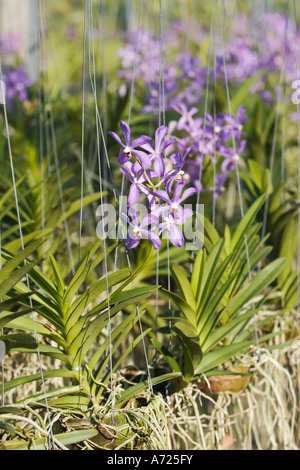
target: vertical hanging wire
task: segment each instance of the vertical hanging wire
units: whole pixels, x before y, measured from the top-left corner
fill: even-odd
[[[230,115],[232,115],[228,81],[225,54],[225,48],[223,30],[223,21],[222,14],[221,1],[219,0],[218,1],[219,24],[220,30],[220,37],[222,49],[223,64],[224,72],[224,76],[226,95],[228,110]],[[235,165],[238,191],[241,218],[245,217],[244,216],[244,210],[242,197],[241,182],[239,172],[238,164]],[[247,235],[244,233],[244,240],[248,270],[249,281],[253,280],[252,279],[250,260]],[[256,315],[254,315],[256,351],[260,360],[259,337],[257,323],[257,319]],[[232,121],[230,124],[231,128],[232,141],[234,156],[236,153],[236,144],[234,136]],[[254,303],[252,300],[252,306],[254,309]],[[223,0],[222,5],[223,5],[224,0]]]
[[[132,78],[130,92],[129,110],[128,115],[128,126],[130,126],[131,112],[132,108],[132,104],[134,92],[134,86],[135,78],[136,66],[137,52],[138,48],[140,31],[141,27],[141,22],[143,7],[143,0],[141,0],[140,3],[139,16],[138,23],[138,27],[136,39],[135,52],[134,61],[133,65]]]
[[[212,225],[215,226],[216,200],[215,194],[216,178],[216,36],[215,7],[215,0],[213,0],[213,52],[214,50],[213,57],[213,74],[214,80],[213,95],[213,111],[214,133],[214,149],[213,170],[213,180],[212,203]]]
[[[164,67],[164,60],[163,23],[162,0],[160,0],[159,5],[159,126],[165,125],[166,121],[165,116],[165,90]],[[167,283],[168,291],[172,290],[171,289],[170,264],[170,246],[169,233],[167,230]],[[172,348],[172,338],[171,319],[168,323],[169,329],[169,347]],[[159,250],[157,250],[156,275],[157,281],[158,283],[159,259]],[[169,294],[168,299],[168,307],[169,313],[171,316],[171,299]],[[166,153],[164,157],[166,163]]]
[[[96,130],[97,153],[98,161],[99,180],[100,202],[103,208],[103,197],[102,174],[101,162],[100,147],[99,129],[97,97],[95,61],[93,26],[93,6],[91,0],[88,0],[88,36],[89,40],[88,44],[89,64],[89,74],[94,96],[95,108]],[[109,347],[109,354],[111,397],[111,405],[112,421],[115,425],[114,414],[114,402],[115,398],[114,391],[113,373],[112,352],[111,329],[110,297],[108,281],[108,271],[106,249],[106,239],[104,235],[103,240],[104,259],[103,259],[106,283],[107,306],[108,310],[108,325]],[[102,217],[103,232],[105,235],[104,226],[104,220]]]
[[[210,77],[211,45],[212,41],[213,19],[213,15],[212,0],[211,0],[210,13],[210,30],[209,37],[208,54],[208,58],[206,80],[206,84],[204,106],[203,133],[202,136],[202,146],[200,158],[200,166],[198,180],[198,188],[196,202],[196,207],[199,207],[200,201],[201,190],[202,178],[203,162],[205,141],[205,134],[207,122],[206,118],[208,109],[208,99],[210,84]],[[190,272],[191,273],[193,269],[193,263],[195,256],[195,251],[192,251],[191,255]]]
[[[285,0],[285,25],[284,44],[282,60],[281,68],[280,72],[279,85],[277,91],[277,96],[275,116],[275,120],[273,136],[271,152],[270,161],[269,174],[266,199],[264,207],[263,220],[261,238],[264,239],[266,233],[268,214],[270,198],[270,194],[272,183],[274,165],[277,139],[278,127],[279,123],[280,111],[281,93],[283,80],[284,76],[286,57],[287,40],[288,22],[288,0]]]
[[[72,273],[74,277],[75,272],[75,268],[74,259],[72,251],[72,246],[70,237],[68,221],[67,220],[62,186],[58,153],[57,147],[55,130],[53,113],[52,108],[52,102],[50,90],[47,70],[45,70],[45,84],[47,89],[46,93],[47,101],[47,108],[49,109],[50,127],[53,149],[54,158],[60,201],[67,244],[67,249],[69,256]],[[44,51],[43,55],[46,65],[47,61],[46,45],[45,34],[45,13],[44,9],[43,0],[39,0],[40,33],[41,35],[41,43]]]
[[[105,155],[112,187],[113,195],[116,205],[117,210],[121,210],[118,204],[117,196],[111,168],[108,154],[106,142],[104,134],[103,129],[101,118],[99,112],[98,106],[96,106],[96,112]],[[138,304],[136,304],[136,310],[138,317],[139,326],[141,334],[141,338],[145,360],[146,367],[147,373],[148,385],[148,389],[149,395],[153,393],[152,379],[150,369],[146,347],[140,313]],[[132,100],[133,97],[134,81],[137,53],[139,30],[140,32],[143,3],[143,0],[141,0],[137,38],[136,42],[135,55],[133,69],[133,77],[131,85],[130,102],[129,110],[131,110]],[[125,251],[127,263],[130,270],[130,275],[132,275],[131,265],[128,251],[125,245]],[[124,184],[123,183],[124,178],[123,177],[120,199],[122,201]],[[119,220],[119,225],[122,238],[124,235],[122,225]],[[92,89],[94,94],[94,98],[96,101],[96,94],[93,82],[91,82]],[[115,258],[114,267],[114,272],[117,268],[116,256]],[[132,286],[134,289],[134,281],[132,281]],[[130,123],[130,113],[129,116],[129,121],[128,126]],[[119,234],[119,228],[118,230],[118,236]],[[117,252],[117,247],[116,248],[116,254]],[[122,208],[122,202],[121,203]]]
[[[104,151],[107,163],[112,186],[114,199],[118,209],[118,204],[116,192],[115,187],[113,180],[111,168],[109,160],[107,148],[104,137],[103,130],[102,122],[99,111],[97,103],[96,79],[91,77],[90,64],[89,66],[89,70],[92,90],[93,92],[96,110],[97,125],[101,135],[102,141],[104,147]],[[148,391],[150,395],[153,391],[152,382],[149,364],[147,354],[145,342],[139,309],[138,304],[136,304],[136,310],[138,317],[139,326],[141,334],[141,338],[145,359],[148,381]],[[131,265],[129,257],[128,251],[129,250],[125,249],[127,262],[130,270],[130,276],[132,273]],[[93,72],[95,75],[95,64],[94,53],[93,40],[92,43],[93,65]],[[91,52],[89,46],[89,65],[91,61]],[[91,33],[93,36],[93,22],[90,23],[91,29]],[[123,232],[122,225],[120,224],[122,236],[124,236]],[[99,155],[100,151],[97,144],[98,153]],[[132,286],[134,289],[134,283],[132,280]],[[101,168],[99,168],[99,172],[101,175]],[[89,13],[92,15],[92,8]],[[103,229],[104,232],[104,226]]]
[[[40,35],[39,22],[38,1],[36,1],[35,6],[35,15],[36,13],[35,24],[36,42],[38,45],[38,63],[39,71],[38,76],[39,78],[38,89],[39,111],[38,109],[39,119],[39,140],[40,162],[41,189],[41,226],[42,230],[45,230],[45,183],[44,160],[44,142],[43,123],[42,100],[42,87],[41,80],[42,76],[41,55],[41,39]],[[45,263],[46,253],[45,242],[46,238],[43,235],[43,240],[44,242],[42,246],[43,254],[42,269],[45,273]]]
[[[15,202],[16,208],[16,212],[19,230],[20,241],[22,250],[24,250],[24,245],[22,225],[20,214],[18,198],[16,185],[15,178],[15,174],[13,160],[10,137],[9,128],[6,105],[5,95],[3,95],[3,108],[5,127],[7,140],[9,160],[10,165],[13,188]],[[48,419],[49,427],[49,448],[52,444],[54,450],[55,446],[52,428],[52,424],[45,385],[44,375],[43,370],[39,346],[37,346],[37,353],[42,384],[42,387],[45,401],[46,411]],[[31,317],[33,325],[34,335],[36,342],[38,342],[37,330],[36,329],[35,317],[33,309],[33,305],[31,296],[29,296],[29,304],[32,311]],[[28,292],[30,292],[30,283],[28,274],[25,275]],[[2,66],[0,61],[0,75],[1,85],[3,81]],[[27,264],[26,259],[24,259],[24,267]],[[2,87],[2,91],[4,91],[3,86]]]
[[[211,69],[210,65],[211,55],[211,49],[213,25],[213,15],[212,0],[211,0],[210,23],[209,48],[208,46],[208,62],[207,66],[206,85],[205,97],[204,110],[203,129],[202,140],[202,147],[201,154],[200,167],[198,181],[198,185],[199,189],[197,193],[197,200],[196,202],[198,206],[200,203],[200,196],[201,192],[200,190],[202,182],[202,172],[203,168],[202,166],[204,154],[205,139],[205,135],[207,120],[206,118],[208,109],[208,99],[210,84],[210,77]]]
[[[136,68],[137,55],[138,47],[142,16],[143,6],[143,0],[140,0],[140,4],[138,24],[136,39],[134,58],[131,83],[130,92],[129,104],[128,119],[128,126],[130,127],[131,114],[132,104],[134,92],[134,87]],[[122,210],[123,202],[123,198],[125,182],[125,177],[123,173],[122,176],[120,196],[121,206],[120,210]],[[117,268],[118,254],[118,246],[116,248],[115,255],[114,272]],[[117,241],[119,236],[119,231],[122,227],[121,219],[119,216],[118,224],[117,237]]]
[[[105,16],[106,12],[105,5],[105,0],[101,0],[99,7],[100,25],[99,23],[100,31],[101,50],[102,64],[102,83],[101,92],[103,115],[103,127],[104,133],[105,143],[107,146],[107,83],[107,74],[106,43],[106,25]],[[108,189],[108,168],[104,153],[103,151],[103,178],[105,183]],[[104,195],[104,201],[107,202],[107,196]]]
[[[83,54],[82,79],[82,125],[81,140],[82,138],[81,147],[81,172],[80,195],[80,213],[79,232],[78,255],[78,266],[80,265],[81,245],[82,230],[83,216],[83,208],[84,186],[84,148],[85,126],[85,74],[86,52],[86,0],[85,0],[84,7],[84,23]]]

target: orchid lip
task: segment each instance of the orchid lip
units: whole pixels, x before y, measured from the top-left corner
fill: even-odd
[[[191,179],[189,174],[185,173],[184,174],[182,178],[183,179],[188,182],[190,182],[190,178]]]
[[[126,146],[123,151],[123,154],[129,157],[131,157],[131,149],[127,146]]]
[[[140,228],[136,227],[133,229],[133,234],[135,238],[140,238],[141,236],[141,232]]]
[[[175,214],[178,210],[179,206],[177,203],[172,203],[171,207],[170,208],[170,212],[171,214]]]

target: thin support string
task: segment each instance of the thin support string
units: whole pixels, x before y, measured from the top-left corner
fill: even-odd
[[[205,134],[207,121],[206,117],[208,108],[208,99],[210,83],[210,72],[211,50],[212,37],[213,17],[213,10],[211,4],[210,15],[210,31],[209,36],[208,55],[208,59],[206,79],[206,85],[205,96],[204,109],[203,130],[201,148],[200,164],[198,182],[198,188],[196,202],[196,207],[198,207],[200,203],[201,187],[203,164],[204,151],[205,139]],[[193,263],[195,256],[195,251],[192,251],[191,255],[190,272],[192,274],[193,267]]]
[[[165,90],[164,67],[164,59],[163,36],[163,29],[162,6],[162,0],[160,0],[159,11],[159,49],[160,65],[159,63],[160,71],[160,109],[159,116],[160,122],[161,124],[161,118],[160,116],[162,116],[162,123],[164,126],[166,121],[165,118]]]
[[[210,22],[210,33],[209,38],[208,59],[206,85],[205,99],[204,110],[203,131],[202,138],[202,145],[200,162],[200,166],[198,182],[198,186],[199,188],[197,194],[197,200],[196,202],[198,206],[200,203],[200,199],[201,187],[203,164],[202,166],[204,154],[205,138],[205,134],[207,121],[206,117],[208,108],[208,98],[210,82],[210,71],[211,49],[212,36],[213,20],[213,11],[211,5]]]
[[[133,67],[132,77],[130,93],[129,109],[128,116],[128,126],[130,126],[131,113],[134,90],[134,86],[136,69],[136,65],[137,53],[139,38],[141,22],[143,6],[143,0],[141,0],[140,3],[139,17],[138,24],[138,29],[136,38],[135,51]]]
[[[66,213],[63,192],[60,172],[60,168],[57,147],[55,130],[51,95],[50,91],[48,74],[46,69],[45,74],[46,84],[47,90],[46,94],[47,100],[47,107],[49,108],[50,126],[52,141],[56,173],[59,192],[60,201],[62,213],[65,232],[67,244],[67,248],[70,260],[72,274],[75,275],[75,267],[69,230],[68,222],[66,217]],[[44,15],[43,0],[39,0],[40,18],[40,25],[41,43],[43,47],[45,64],[47,62],[46,44],[45,37],[45,30]]]
[[[225,55],[225,50],[223,30],[223,26],[222,13],[221,7],[220,0],[218,0],[219,20],[222,51],[224,72],[225,84],[226,95],[229,114],[232,115],[231,111],[231,107],[229,91],[227,72],[226,62]],[[239,173],[238,164],[235,165],[238,191],[241,216],[242,219],[244,216],[244,210],[242,198],[241,182]],[[244,239],[246,255],[248,269],[248,273],[249,281],[253,280],[252,279],[251,267],[250,260],[248,244],[247,236],[248,235],[244,234]],[[260,358],[259,342],[259,337],[257,323],[257,318],[255,313],[254,317],[255,329],[255,338],[257,350],[258,357]],[[233,128],[232,122],[230,122],[234,154],[236,154],[236,145]],[[254,303],[252,300],[252,308],[254,308]]]
[[[214,80],[213,95],[213,111],[214,133],[214,148],[213,171],[213,182],[212,203],[212,225],[215,226],[216,206],[215,188],[216,186],[216,34],[215,9],[216,11],[215,4],[215,0],[212,0],[213,4],[213,52],[214,50],[213,59],[213,76]]]
[[[81,140],[82,138],[81,147],[81,173],[80,196],[80,212],[79,233],[78,254],[78,266],[80,265],[81,245],[82,231],[83,215],[83,211],[84,177],[84,147],[85,125],[85,74],[86,52],[86,0],[85,0],[84,15],[84,30],[83,51],[83,55],[82,78],[82,131]]]
[[[101,35],[100,34],[101,46],[102,68],[102,85],[101,94],[103,114],[103,125],[105,140],[106,145],[107,143],[107,71],[106,48],[106,25],[105,16],[106,12],[105,7],[105,0],[101,0],[99,5],[101,22],[99,26]],[[105,157],[103,160],[103,178],[107,185],[108,179],[108,168]],[[104,201],[108,201],[108,197],[104,195]]]
[[[104,150],[106,157],[113,188],[114,196],[117,207],[118,203],[116,193],[114,189],[115,187],[113,182],[111,170],[108,155],[107,149],[103,133],[103,129],[98,107],[97,103],[96,80],[92,80],[91,77],[90,65],[91,61],[91,52],[89,46],[89,69],[90,73],[91,85],[94,97],[95,103],[97,120],[101,135],[103,143]],[[149,364],[147,354],[143,330],[139,308],[136,303],[136,309],[138,317],[139,326],[141,333],[141,339],[143,347],[145,358],[147,372],[148,378],[148,390],[150,394],[153,392],[152,382],[151,377]],[[128,253],[126,249],[126,254],[128,266],[130,271],[130,276],[132,273],[132,271]],[[92,47],[93,55],[93,60],[94,74],[95,72],[94,47]],[[93,36],[93,21],[89,26],[91,29],[91,33]],[[120,225],[122,233],[122,237],[124,237],[122,225]],[[134,283],[132,280],[132,286],[134,289]],[[90,13],[92,17],[92,9]],[[94,44],[92,41],[92,45]]]
[[[165,115],[165,90],[164,67],[164,54],[163,31],[163,19],[162,4],[162,0],[160,0],[159,7],[159,127],[162,123],[164,126],[166,122]],[[167,276],[168,292],[171,288],[170,265],[170,244],[169,233],[167,230]],[[172,323],[170,319],[168,323],[169,331],[169,347],[172,348]],[[168,294],[168,307],[169,315],[171,316],[172,307],[171,304],[171,298]],[[159,255],[157,252],[157,262],[156,269],[160,268],[159,267]],[[166,153],[164,159],[166,163]],[[155,274],[158,276],[158,273]]]
[[[286,0],[285,26],[284,48],[280,74],[279,84],[277,92],[277,98],[276,107],[274,128],[272,144],[270,162],[269,174],[266,199],[264,209],[262,230],[261,237],[263,240],[266,234],[268,212],[269,208],[271,185],[272,185],[273,169],[274,165],[276,148],[278,128],[280,112],[281,92],[286,60],[287,37],[288,25],[288,0]]]
[[[94,85],[94,81],[91,77],[90,65],[91,61],[91,57],[90,46],[89,49],[89,69],[91,84],[92,91],[94,96],[94,100],[96,104],[96,114],[101,137],[103,143],[104,151],[107,163],[112,186],[113,195],[116,205],[118,211],[119,208],[115,186],[113,179],[112,172],[109,159],[107,147],[103,131],[102,121],[100,116],[98,107],[97,102],[97,95],[96,90]],[[148,379],[148,390],[150,394],[153,392],[152,382],[149,364],[147,354],[144,336],[140,313],[138,304],[136,304],[136,309],[138,317],[139,326],[141,333],[141,339],[144,353]],[[125,245],[125,250],[127,262],[130,271],[130,275],[132,275],[132,270],[127,247]],[[124,234],[122,224],[120,224],[121,235],[124,239]],[[132,286],[134,289],[134,281],[132,281]],[[91,23],[91,28],[93,25]]]
[[[39,74],[38,93],[39,107],[38,111],[39,117],[39,139],[40,161],[41,188],[41,224],[42,230],[45,230],[45,183],[44,160],[44,142],[43,123],[42,100],[42,89],[41,78],[42,74],[41,59],[41,40],[39,32],[39,20],[38,3],[36,3],[35,14],[36,12],[36,26],[35,31],[36,37],[36,41],[38,45],[38,54]],[[46,238],[43,236],[43,243],[42,247],[43,253],[42,269],[45,273],[45,263],[46,253],[45,242]]]
[[[129,109],[128,114],[128,126],[130,127],[131,114],[134,89],[136,66],[138,47],[139,37],[140,33],[142,16],[143,6],[143,0],[140,1],[140,6],[138,24],[136,39],[134,59],[133,65],[131,85],[130,92]],[[123,197],[125,184],[125,177],[122,173],[121,189],[120,196],[120,200],[123,201]],[[117,269],[118,261],[118,245],[116,248],[115,254],[114,271]],[[119,229],[122,228],[121,217],[119,216],[117,227],[118,227],[117,234],[117,242],[119,239]],[[122,201],[121,203],[121,211],[122,209]],[[112,180],[112,175],[111,178]]]
[[[94,94],[96,127],[96,136],[99,177],[100,199],[101,204],[103,207],[102,173],[100,149],[99,126],[97,115],[97,102],[96,79],[94,47],[93,24],[93,8],[91,0],[88,0],[88,8],[89,16],[88,31],[89,43],[88,47],[89,57],[89,74]],[[106,237],[104,235],[103,240],[104,258],[103,258],[106,283],[107,306],[108,310],[108,325],[109,347],[110,380],[111,394],[111,410],[113,423],[115,423],[114,416],[114,405],[115,401],[114,390],[113,374],[112,351],[111,328],[111,314],[109,296],[110,298],[108,279],[108,271],[106,249]],[[102,229],[104,234],[105,232],[104,218],[102,218]],[[91,70],[91,65],[92,63],[93,70]],[[91,45],[92,47],[92,55],[91,52]]]
[[[24,244],[22,226],[19,208],[19,205],[15,177],[14,166],[13,161],[11,145],[7,113],[5,96],[3,93],[3,105],[4,117],[6,133],[10,166],[13,186],[15,203],[16,207],[16,212],[18,223],[21,246],[22,250],[24,250]],[[45,385],[39,346],[37,344],[37,353],[44,396],[49,425],[49,430],[50,436],[52,443],[53,448],[55,448],[50,413]],[[29,296],[29,304],[32,311],[31,317],[33,325],[34,335],[36,342],[38,343],[37,331],[36,328],[35,317],[33,309],[33,305],[31,296]],[[30,292],[30,286],[29,277],[26,273],[26,281],[28,292]],[[0,64],[0,79],[2,84],[3,79],[1,61]],[[24,266],[28,265],[27,264],[26,259],[24,259]],[[2,87],[2,91],[4,94],[4,87]],[[50,438],[49,440],[49,446],[50,444]]]

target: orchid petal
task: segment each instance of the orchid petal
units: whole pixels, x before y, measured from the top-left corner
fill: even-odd
[[[131,206],[137,202],[139,198],[140,193],[138,188],[137,188],[136,184],[132,184],[130,187],[128,197],[128,205]]]
[[[153,193],[153,194],[169,204],[170,206],[172,203],[169,196],[166,191],[162,190],[158,190]]]
[[[159,127],[158,128],[155,133],[155,151],[159,153],[161,151],[162,143],[163,140],[167,133],[168,129],[168,127],[164,125]]]
[[[165,171],[165,167],[164,160],[162,156],[158,155],[154,160],[154,165],[153,163],[155,173],[157,177],[158,176],[160,177],[164,176]]]
[[[194,188],[190,188],[186,189],[182,196],[179,200],[179,202],[182,202],[183,201],[197,192],[198,191]]]
[[[153,139],[147,136],[143,135],[135,139],[131,144],[131,148],[133,149],[137,147],[141,147],[143,145],[147,143],[152,142]]]
[[[169,238],[172,245],[178,247],[182,247],[184,244],[184,238],[182,233],[180,229],[175,224],[171,225],[169,232]]]
[[[123,133],[124,137],[125,146],[130,147],[130,129],[127,123],[123,121],[120,122],[120,127]]]
[[[126,147],[125,146],[122,142],[119,136],[115,132],[109,131],[108,134],[112,136],[122,147]]]

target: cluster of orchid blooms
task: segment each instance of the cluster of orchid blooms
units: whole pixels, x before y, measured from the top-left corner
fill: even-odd
[[[265,12],[260,18],[255,20],[257,24],[253,26],[253,19],[244,13],[237,13],[232,25],[227,28],[228,37],[224,48],[219,33],[214,40],[215,44],[214,51],[216,64],[212,65],[212,57],[209,73],[211,80],[225,80],[224,61],[226,65],[226,76],[229,82],[238,85],[248,78],[257,76],[255,81],[251,83],[249,91],[253,93],[257,93],[268,103],[273,103],[275,98],[272,88],[265,86],[268,82],[268,76],[284,67],[284,79],[288,84],[294,77],[295,65],[298,61],[297,45],[300,37],[294,20],[278,12]],[[208,72],[207,68],[201,64],[200,59],[187,50],[183,51],[176,45],[184,43],[182,36],[192,27],[182,22],[175,22],[172,28],[165,29],[163,37],[166,60],[163,65],[164,83],[164,103],[166,111],[184,100],[187,106],[199,103],[206,85]],[[128,34],[126,44],[117,51],[122,60],[122,68],[119,72],[119,76],[125,79],[128,87],[131,83],[133,66],[135,69],[135,76],[146,88],[144,104],[141,110],[144,113],[157,113],[160,99],[159,84],[157,78],[161,72],[160,43],[151,30],[140,30],[137,43],[137,34]],[[196,48],[210,33],[199,25],[195,30],[198,34],[193,36]],[[124,83],[119,91],[124,90]]]
[[[122,166],[121,171],[130,182],[128,201],[130,218],[121,213],[130,226],[126,241],[127,247],[136,247],[142,237],[150,239],[156,249],[161,246],[160,235],[166,230],[172,245],[181,246],[185,243],[180,228],[188,217],[192,216],[192,210],[182,208],[180,204],[196,192],[211,191],[216,199],[230,174],[240,163],[242,153],[247,145],[242,127],[248,118],[245,114],[245,107],[240,107],[235,116],[220,113],[198,117],[198,107],[209,78],[207,68],[202,66],[199,58],[192,55],[190,51],[184,51],[174,55],[172,51],[180,50],[178,42],[187,29],[183,22],[175,22],[173,27],[164,31],[165,57],[171,59],[170,63],[162,63],[160,41],[156,39],[153,31],[140,30],[138,41],[135,34],[130,33],[124,47],[118,50],[122,61],[122,68],[118,74],[130,85],[134,66],[137,83],[141,82],[146,89],[141,113],[158,113],[163,106],[166,111],[174,110],[181,116],[175,121],[171,121],[168,127],[162,125],[156,130],[154,148],[150,145],[151,139],[144,135],[130,143],[130,131],[126,123],[121,122],[125,143],[114,133],[110,133],[122,147],[118,159]],[[266,12],[259,20],[259,27],[254,28],[248,15],[237,14],[224,50],[220,37],[216,37],[214,66],[209,72],[211,79],[225,81],[224,61],[226,65],[226,77],[230,83],[240,84],[246,79],[257,75],[256,81],[251,85],[250,92],[257,93],[267,102],[274,103],[274,96],[265,86],[269,71],[280,71],[284,64],[284,80],[290,80],[297,60],[297,45],[299,35],[294,21],[279,12]],[[139,223],[138,214],[133,207],[142,193],[149,202],[150,214]],[[210,187],[204,187],[202,177],[211,164],[215,166],[214,179]],[[207,31],[198,27],[196,43],[200,44],[207,35]],[[163,89],[157,78],[163,69]],[[150,219],[155,229],[148,230]],[[124,94],[124,83],[119,91]],[[259,33],[253,37],[253,29]]]
[[[183,103],[174,108],[181,116],[178,121],[172,121],[169,126],[163,125],[158,127],[155,133],[154,145],[151,137],[143,135],[131,141],[129,125],[125,121],[120,121],[120,127],[123,133],[124,141],[114,132],[108,132],[118,143],[121,147],[118,157],[118,162],[121,166],[120,170],[130,184],[128,196],[127,214],[120,212],[121,217],[126,220],[129,227],[126,240],[126,247],[135,248],[143,237],[151,241],[155,249],[159,249],[161,245],[161,236],[168,238],[173,245],[179,247],[183,246],[185,241],[182,231],[182,227],[188,218],[193,217],[193,210],[182,206],[183,202],[196,193],[211,189],[215,198],[220,193],[228,176],[239,163],[240,156],[246,145],[246,140],[242,140],[244,122],[248,119],[245,115],[245,108],[241,107],[238,111],[236,118],[228,114],[218,114],[214,117],[208,114],[202,119],[193,116],[198,112],[197,108],[188,109]],[[212,188],[202,188],[201,173],[205,171],[204,161],[208,155],[212,164],[218,165],[220,172],[216,174]],[[139,200],[141,194],[147,201],[149,209],[147,215],[140,221],[138,212],[134,206]],[[171,134],[177,130],[187,134],[182,137],[176,137]]]

